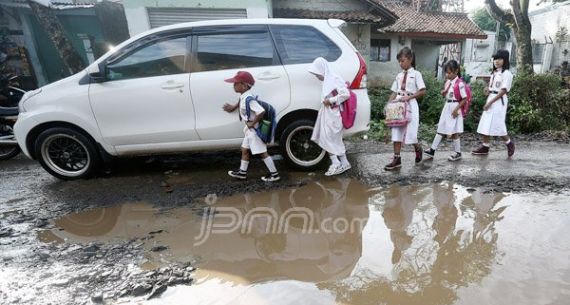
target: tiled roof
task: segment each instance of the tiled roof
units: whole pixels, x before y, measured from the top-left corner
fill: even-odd
[[[444,35],[455,36],[463,38],[475,38],[479,39],[488,37],[484,31],[479,28],[475,23],[468,18],[467,14],[430,11],[417,11],[412,7],[404,5],[397,5],[389,4],[385,6],[398,15],[399,19],[394,24],[381,29],[386,32],[400,33],[404,33]]]
[[[321,11],[302,9],[290,9],[280,8],[278,9],[274,9],[274,17],[279,18],[296,18],[319,19],[341,19],[345,21],[350,22],[375,23],[381,23],[385,20],[382,17],[373,13],[369,13],[362,11]]]

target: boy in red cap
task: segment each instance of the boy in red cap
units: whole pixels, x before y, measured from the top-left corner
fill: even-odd
[[[251,154],[256,155],[260,154],[270,173],[261,178],[263,181],[270,182],[281,180],[273,161],[267,152],[267,147],[265,143],[256,133],[255,128],[259,128],[259,123],[263,118],[265,110],[257,101],[254,95],[250,92],[255,82],[254,78],[249,72],[243,71],[238,71],[234,77],[224,80],[229,83],[233,83],[235,92],[241,93],[238,103],[232,105],[227,103],[223,106],[223,110],[230,113],[239,108],[240,120],[244,121],[246,125],[244,129],[245,136],[242,145],[242,155],[240,168],[236,171],[228,171],[229,176],[242,180],[247,178],[247,171]],[[249,114],[248,116],[246,105],[249,101]]]

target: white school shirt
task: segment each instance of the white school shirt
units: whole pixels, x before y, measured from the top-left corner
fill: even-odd
[[[329,102],[335,105],[339,105],[341,104],[350,98],[350,92],[348,88],[346,87],[339,87],[335,89],[337,91],[337,95],[335,96],[332,95],[332,91],[328,96]]]
[[[456,79],[451,80],[447,80],[445,85],[444,88],[449,88],[445,98],[447,102],[447,100],[455,100],[458,102],[467,97],[467,95],[464,82],[460,82],[459,87],[459,92],[461,96],[459,97],[455,97],[455,90],[454,90],[456,83],[459,79],[459,77],[454,78]]]
[[[249,90],[245,92],[240,96],[240,101],[239,110],[242,121],[246,122],[251,121],[253,121],[257,115],[265,111],[263,107],[255,100],[255,97],[251,92],[251,90]],[[246,98],[249,98],[247,97],[252,97],[254,98],[250,102],[250,113],[249,117],[247,117],[246,110]],[[254,127],[257,127],[257,123],[256,126]]]
[[[498,71],[498,70],[493,72],[491,76],[491,80],[489,84],[489,90],[491,91],[495,91],[500,92],[501,89],[505,89],[508,93],[510,90],[512,85],[513,77],[512,73],[508,70],[504,70]]]
[[[406,80],[405,93],[409,93],[414,94],[419,91],[426,88],[423,78],[420,72],[416,70],[411,66],[407,71],[408,72]],[[397,76],[391,87],[391,91],[395,93],[402,93],[401,89],[405,71],[401,71]]]

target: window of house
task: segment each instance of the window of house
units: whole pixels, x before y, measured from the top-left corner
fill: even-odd
[[[185,73],[185,63],[187,51],[187,37],[180,37],[178,38],[167,38],[151,42],[128,55],[116,60],[112,60],[107,67],[107,78],[110,80],[118,80],[158,76]]]
[[[263,31],[258,30],[253,31],[243,26],[243,32],[240,32],[240,27],[232,27],[231,31],[221,27],[218,31],[216,28],[202,29],[203,33],[197,34],[195,42],[196,44],[194,48],[195,60],[192,65],[192,72],[199,72],[230,69],[256,67],[267,66],[271,66],[275,64],[274,55],[275,53],[271,37],[265,26]]]
[[[391,57],[389,56],[391,55],[390,48],[391,41],[388,39],[372,39],[371,41],[370,60],[372,61],[385,62],[389,62]]]
[[[310,63],[318,57],[322,57],[331,62],[337,60],[342,53],[341,49],[332,41],[315,28],[308,26],[286,25],[271,25],[271,31],[274,36],[277,48],[284,64],[299,64]]]

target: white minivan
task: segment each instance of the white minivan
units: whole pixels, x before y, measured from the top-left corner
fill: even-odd
[[[243,124],[235,113],[230,114],[221,110],[224,103],[235,103],[239,97],[224,80],[241,70],[249,71],[256,80],[253,92],[276,109],[277,115],[276,140],[288,164],[298,169],[313,169],[325,159],[325,153],[310,138],[320,104],[321,82],[306,70],[315,58],[323,57],[333,64],[340,75],[351,84],[350,88],[357,94],[357,117],[354,126],[345,132],[346,136],[367,131],[370,118],[370,102],[366,86],[366,65],[364,60],[340,29],[346,22],[339,20],[268,19],[247,19],[243,20],[220,20],[177,24],[151,30],[133,37],[122,43],[79,73],[25,94],[20,103],[20,113],[14,129],[19,145],[27,156],[38,160],[49,173],[61,179],[74,179],[87,177],[95,172],[108,156],[147,155],[181,152],[235,149],[240,146],[243,136]]]

